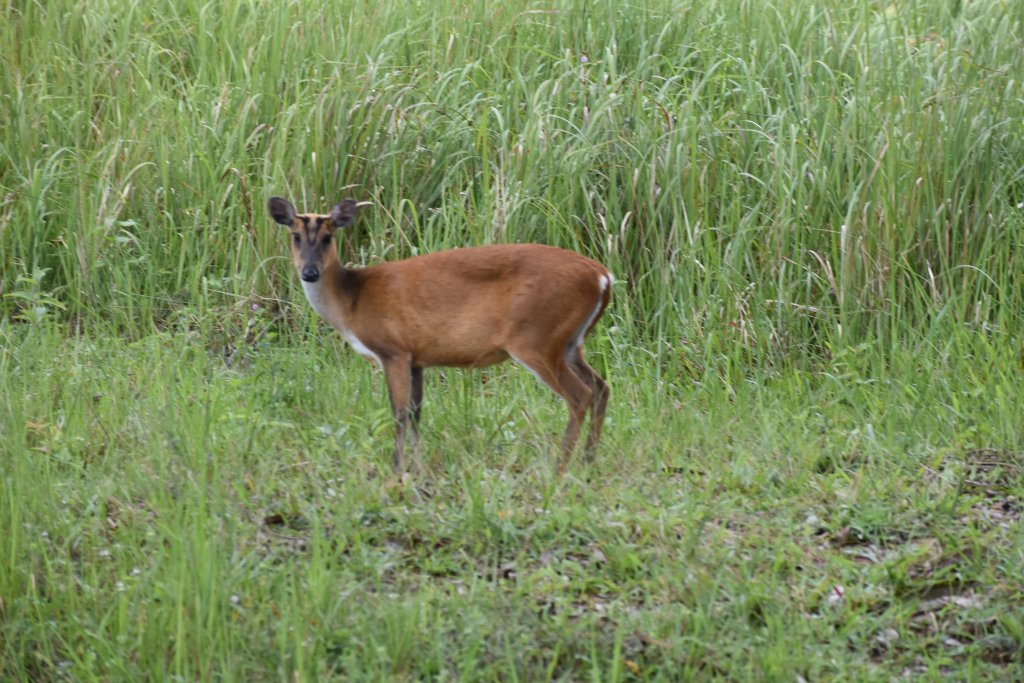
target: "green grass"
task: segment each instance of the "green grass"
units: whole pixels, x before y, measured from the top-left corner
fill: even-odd
[[[1024,435],[1020,418],[1024,296],[1024,118],[1022,10],[1017,2],[606,2],[135,2],[77,3],[61,1],[0,6],[0,678],[7,680],[947,680],[1017,679],[1024,653]],[[562,480],[554,475],[565,407],[519,367],[428,371],[423,442],[426,470],[413,486],[389,472],[393,432],[383,379],[317,320],[303,300],[281,230],[264,215],[270,193],[317,211],[347,195],[373,202],[342,245],[345,260],[362,264],[473,243],[540,241],[576,249],[606,263],[617,278],[613,305],[588,344],[588,357],[613,387],[605,438],[593,464],[575,460]]]

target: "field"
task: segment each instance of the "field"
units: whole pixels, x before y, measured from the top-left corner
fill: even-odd
[[[1019,680],[1024,677],[1024,390],[1024,8],[1018,0],[802,2],[798,0],[409,2],[29,0],[0,4],[0,679],[14,681],[510,680],[625,681]],[[277,193],[314,212],[348,196],[370,203],[339,245],[344,262],[363,265],[474,243],[543,242],[581,251],[616,274],[612,306],[587,343],[588,358],[612,385],[606,434],[594,461],[575,458],[562,478],[555,471],[565,406],[520,367],[427,371],[421,473],[404,482],[390,471],[393,426],[383,378],[310,310],[288,256],[286,233],[266,216],[266,198]]]

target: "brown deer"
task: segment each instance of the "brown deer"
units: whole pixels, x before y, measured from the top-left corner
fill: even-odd
[[[574,252],[539,244],[498,245],[453,249],[358,269],[345,268],[332,240],[336,231],[354,222],[358,204],[350,198],[335,205],[328,214],[298,214],[287,200],[273,196],[267,204],[272,219],[289,228],[292,256],[309,303],[358,353],[380,365],[385,373],[397,432],[392,466],[403,473],[406,430],[411,423],[414,461],[417,457],[425,366],[485,367],[510,358],[523,365],[568,403],[569,421],[562,443],[561,471],[566,466],[588,408],[592,411],[586,453],[591,457],[598,443],[609,394],[608,385],[584,359],[582,343],[610,302],[612,277],[603,265]]]

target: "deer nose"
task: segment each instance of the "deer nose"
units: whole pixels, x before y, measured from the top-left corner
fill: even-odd
[[[318,281],[320,274],[318,269],[314,266],[307,266],[301,270],[301,277],[303,281],[312,283]]]

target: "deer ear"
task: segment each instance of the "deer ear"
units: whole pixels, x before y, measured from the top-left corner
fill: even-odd
[[[268,211],[275,222],[290,227],[293,225],[295,217],[295,210],[291,203],[284,199],[276,196],[270,198],[268,202]]]
[[[357,212],[357,204],[355,200],[347,199],[340,202],[331,209],[330,216],[331,221],[335,228],[339,228],[347,226],[354,222]]]

